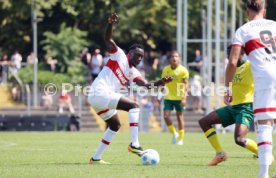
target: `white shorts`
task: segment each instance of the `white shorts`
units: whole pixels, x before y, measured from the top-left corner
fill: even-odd
[[[108,91],[108,93],[103,94],[105,95],[90,95],[88,96],[88,100],[91,105],[97,113],[103,120],[107,120],[109,119],[117,113],[117,111],[116,109],[119,101],[122,95],[121,94],[110,91]]]
[[[272,119],[276,119],[276,88],[268,88],[270,89],[258,90],[260,91],[255,91],[254,96],[254,101],[253,106],[255,118],[255,120],[263,120]]]

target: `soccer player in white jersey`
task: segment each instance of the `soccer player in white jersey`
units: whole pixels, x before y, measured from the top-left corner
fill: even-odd
[[[256,121],[257,121],[257,134],[258,152],[260,168],[259,173],[259,177],[264,178],[269,178],[268,172],[272,159],[272,132],[274,120],[276,119],[276,40],[276,22],[270,20],[264,19],[266,14],[265,4],[265,0],[247,0],[246,7],[247,5],[247,11],[246,11],[249,22],[240,27],[236,32],[232,43],[233,47],[231,51],[230,58],[226,72],[226,79],[225,83],[226,87],[229,87],[229,83],[232,81],[239,56],[243,49],[251,63],[254,82],[255,87],[253,108]],[[231,94],[228,89],[225,96],[225,100],[231,100]]]
[[[158,86],[163,85],[168,82],[172,81],[172,77],[165,77],[155,82],[149,83],[142,79],[139,71],[135,67],[142,61],[144,54],[143,46],[136,44],[132,45],[129,49],[128,54],[125,54],[123,50],[118,47],[112,38],[112,25],[118,22],[118,15],[115,13],[108,18],[108,24],[105,35],[105,43],[107,48],[111,55],[107,63],[92,84],[89,95],[89,101],[91,105],[102,119],[107,123],[108,127],[104,134],[96,152],[91,158],[89,162],[91,164],[110,164],[102,160],[102,155],[104,151],[110,143],[112,139],[117,133],[120,127],[120,122],[117,114],[117,110],[123,110],[129,112],[129,122],[130,126],[131,142],[128,147],[129,152],[131,152],[139,156],[143,153],[138,138],[138,134],[139,112],[140,112],[139,105],[127,97],[121,95],[118,91],[129,82],[135,82],[138,86],[142,86],[149,88],[152,86]]]

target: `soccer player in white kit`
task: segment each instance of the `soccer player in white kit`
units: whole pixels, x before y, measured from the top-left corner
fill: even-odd
[[[107,130],[106,130],[95,154],[91,158],[89,162],[91,164],[110,164],[102,160],[102,155],[104,151],[110,143],[112,139],[116,134],[120,127],[120,122],[117,114],[117,110],[123,110],[129,112],[129,122],[130,126],[131,142],[128,148],[129,151],[139,156],[143,153],[138,139],[139,113],[140,112],[139,105],[127,97],[121,95],[118,91],[130,82],[135,82],[138,86],[142,86],[149,88],[152,86],[158,86],[163,85],[168,82],[172,81],[172,77],[165,77],[155,82],[147,83],[141,76],[140,72],[135,67],[142,61],[144,54],[143,46],[136,44],[132,45],[129,49],[128,54],[125,54],[123,50],[118,47],[112,39],[112,25],[118,22],[118,15],[115,13],[108,18],[108,24],[105,36],[105,43],[107,48],[111,55],[107,63],[92,84],[90,89],[89,98],[89,102],[101,118],[104,119],[108,126]]]
[[[247,0],[246,7],[247,5],[247,11],[246,11],[249,22],[240,27],[236,32],[232,43],[233,47],[231,51],[230,58],[226,72],[226,79],[225,83],[226,87],[229,87],[229,83],[232,81],[239,56],[243,49],[251,63],[255,87],[253,108],[256,122],[257,120],[257,134],[258,152],[260,168],[259,173],[259,178],[268,178],[269,176],[268,172],[272,159],[272,133],[274,120],[276,119],[276,22],[264,18],[266,14],[265,4],[265,0]],[[231,93],[228,89],[225,96],[226,100],[231,101]]]

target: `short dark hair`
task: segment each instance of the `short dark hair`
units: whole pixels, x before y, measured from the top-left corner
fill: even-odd
[[[265,0],[247,0],[246,5],[247,8],[258,13],[259,12],[263,9],[265,8]]]
[[[133,44],[129,47],[128,52],[134,49],[139,48],[144,50],[144,46],[140,44],[136,43]]]
[[[172,55],[176,53],[179,55],[180,58],[180,53],[178,51],[174,50],[173,50],[169,53],[169,57],[170,59]]]

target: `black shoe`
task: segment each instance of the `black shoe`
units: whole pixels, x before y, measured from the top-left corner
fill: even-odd
[[[140,147],[136,147],[132,146],[131,142],[128,147],[128,151],[139,156],[140,158],[141,154],[142,156],[143,150],[141,146]]]

